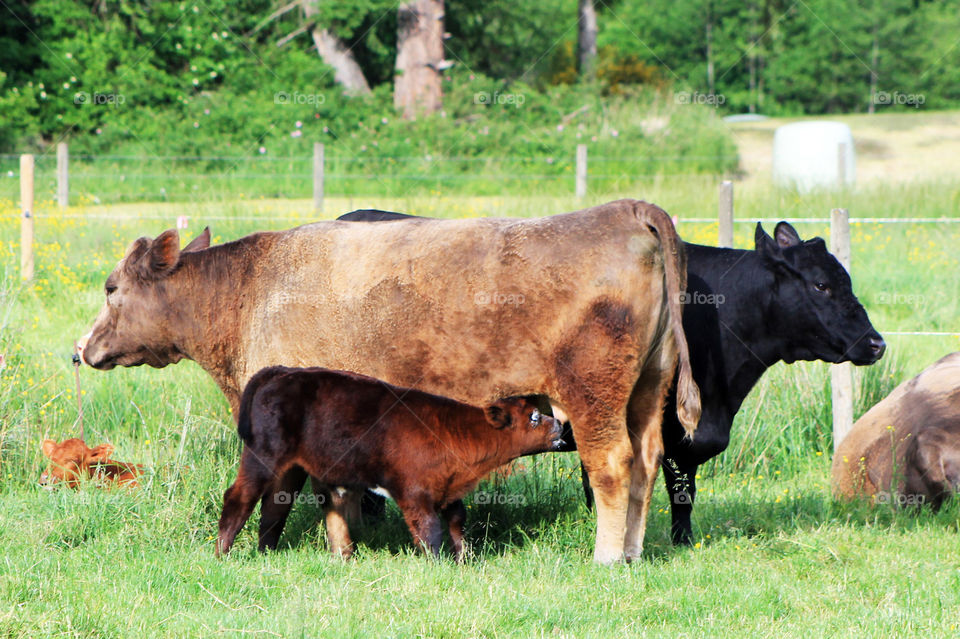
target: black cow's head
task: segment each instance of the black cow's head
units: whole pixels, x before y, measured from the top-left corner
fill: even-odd
[[[792,225],[780,221],[772,238],[757,224],[755,237],[757,253],[774,274],[775,281],[771,312],[775,320],[772,324],[787,345],[783,358],[787,362],[798,360],[822,360],[835,363],[849,361],[857,365],[871,364],[882,358],[886,343],[872,325],[864,309],[853,292],[849,275],[839,262],[827,249],[824,240],[818,237],[803,242]]]

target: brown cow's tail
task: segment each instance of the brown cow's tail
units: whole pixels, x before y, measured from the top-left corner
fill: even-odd
[[[654,229],[660,240],[664,262],[664,275],[667,292],[667,306],[670,324],[675,341],[678,357],[678,369],[676,395],[677,416],[688,437],[693,436],[701,415],[700,391],[693,378],[688,347],[682,323],[682,300],[686,290],[687,277],[686,256],[670,217],[659,207],[642,201],[638,207],[640,216]]]

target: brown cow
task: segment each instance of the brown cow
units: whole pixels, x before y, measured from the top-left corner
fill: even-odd
[[[396,387],[370,377],[320,368],[271,367],[256,373],[247,386],[241,400],[237,429],[245,444],[237,479],[225,493],[216,554],[228,552],[237,534],[261,498],[291,502],[295,495],[276,492],[273,487],[293,466],[299,466],[327,488],[378,489],[391,495],[400,507],[416,544],[438,555],[443,536],[438,511],[447,519],[456,559],[462,560],[465,508],[462,499],[492,469],[523,455],[555,450],[562,442],[559,422],[541,414],[532,398],[507,398],[482,409],[415,390]],[[335,555],[349,557],[353,550],[348,531],[329,531],[330,549]],[[270,530],[278,537],[285,521],[264,510],[260,531]],[[325,511],[332,516],[329,526],[340,526],[339,518],[325,501]],[[267,548],[267,540],[261,534],[259,550]]]
[[[832,464],[832,481],[834,494],[841,498],[868,497],[875,501],[909,505],[928,503],[937,509],[944,498],[960,489],[960,351],[942,358],[912,379],[901,384],[860,418],[838,447]]]
[[[93,479],[99,483],[110,482],[133,487],[138,486],[137,477],[142,474],[142,466],[109,459],[115,448],[109,444],[102,444],[90,449],[81,439],[71,438],[60,443],[47,439],[42,442],[42,453],[52,461],[47,470],[42,473],[39,482],[43,485],[52,485],[61,481],[71,488],[77,488],[82,478]]]
[[[691,376],[679,298],[685,286],[685,258],[669,216],[655,205],[633,200],[623,200],[573,213],[534,219],[417,220],[366,225],[343,222],[320,222],[285,231],[258,233],[210,248],[208,230],[180,252],[177,231],[135,241],[106,282],[107,299],[85,347],[84,359],[98,369],[145,364],[160,367],[187,357],[196,361],[213,376],[236,412],[242,387],[257,370],[271,365],[314,366],[353,371],[482,407],[505,396],[540,395],[559,407],[570,417],[580,454],[597,494],[598,523],[594,559],[604,564],[640,555],[648,505],[662,450],[661,427],[663,401],[679,358],[678,417],[692,434],[700,415],[699,392]],[[289,485],[303,484],[303,471],[290,471]],[[288,504],[267,506],[286,511]]]

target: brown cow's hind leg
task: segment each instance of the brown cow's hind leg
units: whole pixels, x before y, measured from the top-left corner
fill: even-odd
[[[642,553],[646,522],[653,489],[663,452],[662,422],[664,399],[673,378],[673,343],[671,339],[661,353],[650,358],[633,392],[628,409],[627,423],[634,451],[630,488],[630,495],[625,542],[625,558],[629,561],[640,557]]]

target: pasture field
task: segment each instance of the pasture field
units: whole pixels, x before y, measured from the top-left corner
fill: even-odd
[[[701,469],[693,548],[671,547],[667,498],[661,484],[655,492],[644,560],[607,569],[590,563],[595,519],[582,503],[577,458],[570,454],[527,458],[509,478],[486,482],[467,501],[471,557],[464,567],[415,555],[398,510],[391,506],[386,521],[356,530],[357,560],[344,564],[327,556],[311,504],[298,504],[276,554],[255,554],[255,513],[228,559],[213,558],[213,543],[223,492],[235,476],[240,447],[225,401],[207,375],[190,361],[163,369],[81,370],[87,441],[114,443],[117,458],[149,467],[140,491],[43,490],[35,483],[44,466],[39,442],[75,436],[78,427],[71,354],[72,341],[88,329],[103,301],[102,282],[131,240],[170,228],[178,215],[190,216],[184,243],[209,223],[216,242],[313,220],[309,202],[260,200],[239,203],[79,206],[59,215],[48,201],[37,207],[37,278],[29,285],[19,284],[19,223],[12,203],[0,204],[0,350],[7,358],[0,385],[0,635],[13,637],[246,636],[546,636],[569,637],[660,636],[959,636],[960,630],[960,505],[957,499],[938,513],[835,503],[828,488],[831,453],[829,367],[821,362],[777,366],[760,381],[738,416],[730,449]],[[956,331],[960,314],[960,224],[856,224],[852,226],[854,288],[879,331]],[[827,218],[833,206],[846,206],[854,217],[960,217],[960,182],[873,183],[850,193],[798,196],[752,181],[737,190],[737,219]],[[544,195],[524,197],[327,198],[326,219],[355,208],[378,207],[434,216],[541,215],[581,208],[573,198]],[[680,218],[679,231],[688,242],[716,243],[717,225],[683,220],[715,216],[717,178],[651,179],[614,193],[591,194],[586,205],[626,196],[648,198]],[[888,353],[878,366],[858,370],[857,414],[943,354],[960,349],[957,337],[888,336]],[[753,223],[736,225],[736,246],[753,247]],[[797,223],[801,236],[829,236],[827,223]]]

